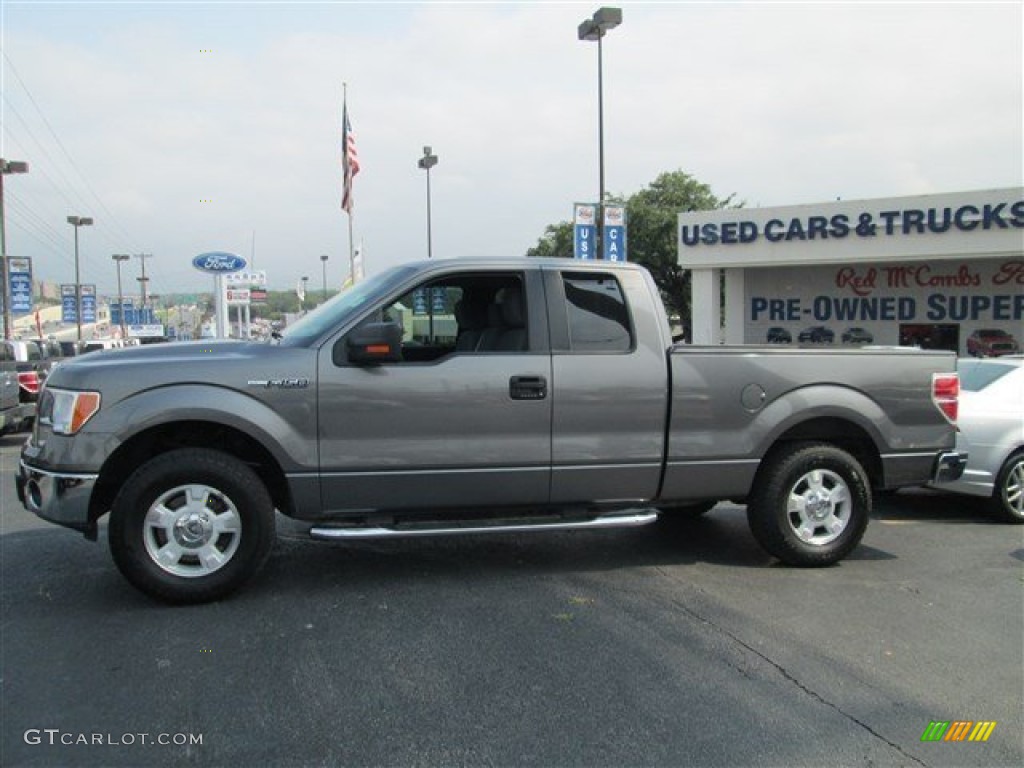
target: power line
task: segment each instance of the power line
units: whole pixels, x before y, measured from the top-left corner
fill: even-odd
[[[4,52],[4,59],[62,158],[57,159],[7,95],[3,93],[3,102],[16,120],[19,127],[46,160],[59,181],[55,181],[39,163],[33,166],[33,174],[41,177],[60,198],[71,212],[89,214],[92,206],[81,191],[83,187],[99,207],[104,216],[97,217],[99,226],[93,227],[94,237],[106,242],[112,252],[141,251],[134,239],[107,207],[76,162],[46,116],[8,54]],[[70,247],[61,235],[26,203],[18,209],[20,229],[32,239],[60,256],[61,261],[69,264]],[[96,274],[103,274],[106,261],[97,256],[94,248],[84,249],[80,256],[83,265]],[[142,263],[143,278],[139,279],[145,293],[147,284],[151,284],[150,294],[157,292],[156,275],[145,276],[145,259]],[[3,132],[14,145],[24,150],[22,144],[12,132],[9,124],[5,124]],[[62,165],[70,165],[81,183],[73,183],[62,169]],[[167,276],[160,276],[160,280],[167,280]]]
[[[85,187],[96,201],[114,228],[120,229],[121,233],[130,244],[134,245],[132,236],[124,229],[103,202],[85,175],[80,169],[68,150],[54,130],[33,96],[30,90],[21,77],[12,61],[5,51],[3,55],[16,79],[21,86],[40,118],[59,148],[80,178]]]
[[[28,124],[11,103],[5,94],[3,99],[9,110],[21,124],[27,134],[37,146],[38,150],[50,163],[63,182],[63,186],[57,184],[44,169],[44,167],[34,163],[31,170],[32,176],[41,175],[70,208],[74,209],[80,207],[80,203],[73,202],[64,191],[73,189],[73,185],[63,173],[46,148],[34,134]],[[9,127],[5,124],[4,129],[8,135],[9,140],[21,149],[23,154],[30,156],[32,153],[19,142],[11,132]]]
[[[20,226],[25,233],[33,237],[39,242],[43,242],[43,237],[47,240],[44,244],[49,250],[67,260],[66,245],[60,237],[60,233],[43,220],[36,212],[17,199],[9,198],[6,201],[8,212],[12,214],[15,222],[19,219],[23,220]]]

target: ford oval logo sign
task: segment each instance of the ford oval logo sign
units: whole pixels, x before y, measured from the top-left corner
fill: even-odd
[[[192,262],[193,266],[200,271],[216,274],[237,272],[245,268],[247,263],[243,257],[227,252],[208,252],[196,256]]]

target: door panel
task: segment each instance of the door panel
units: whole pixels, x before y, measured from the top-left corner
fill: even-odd
[[[367,366],[350,366],[331,344],[321,349],[318,366],[320,460],[324,507],[328,514],[380,509],[429,510],[433,508],[547,504],[550,492],[551,433],[551,399],[546,383],[551,381],[551,358],[546,343],[539,342],[532,318],[526,351],[465,351],[455,348],[467,334],[457,319],[470,314],[456,311],[455,297],[468,301],[476,290],[483,290],[492,299],[503,294],[494,290],[505,278],[534,291],[526,296],[533,309],[543,306],[541,282],[520,276],[454,275],[431,281],[384,308],[380,315],[405,327],[404,362]],[[446,286],[445,298],[435,298],[438,284]]]
[[[668,385],[665,351],[654,342],[660,337],[649,309],[625,306],[623,295],[637,296],[646,290],[639,272],[617,272],[615,277],[600,275],[598,269],[588,273],[565,270],[547,281],[549,295],[561,296],[567,311],[552,315],[554,401],[553,406],[552,503],[602,502],[607,503],[638,502],[656,497],[662,470]]]

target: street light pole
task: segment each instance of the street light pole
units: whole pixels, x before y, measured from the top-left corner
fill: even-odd
[[[75,286],[76,308],[77,340],[82,342],[82,311],[81,290],[79,256],[79,244],[78,231],[80,226],[89,226],[93,224],[93,219],[89,217],[72,216],[68,216],[66,221],[74,227],[75,239]]]
[[[622,23],[622,10],[617,8],[604,7],[595,12],[591,18],[581,23],[578,28],[578,39],[582,41],[596,41],[598,45],[598,91],[599,175],[599,191],[597,233],[598,233],[596,258],[600,259],[604,258],[604,215],[605,193],[604,140],[603,98],[603,66],[602,39],[607,32]]]
[[[329,258],[327,254],[323,254],[319,257],[322,263],[322,296],[323,302],[326,302],[327,298],[326,264]]]
[[[3,181],[3,175],[28,172],[28,164],[20,161],[6,161],[0,157],[0,284],[2,284],[3,316],[4,330],[4,339],[11,339],[12,317],[10,309],[10,289],[8,271],[9,266],[6,245]]]
[[[432,154],[431,146],[423,146],[423,156],[418,161],[418,167],[426,171],[426,199],[428,254],[428,259],[432,258],[432,235],[431,228],[432,224],[431,207],[430,169],[436,165],[438,161],[438,157]]]
[[[117,274],[118,298],[119,313],[121,333],[121,339],[127,338],[126,333],[124,314],[124,306],[122,290],[121,269],[121,263],[130,259],[130,255],[126,254],[113,254],[112,257],[116,264]]]

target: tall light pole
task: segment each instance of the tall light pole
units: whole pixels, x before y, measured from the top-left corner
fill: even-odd
[[[309,276],[302,276],[301,279],[303,286],[303,290],[302,292],[303,298],[300,302],[300,313],[304,308],[305,298],[304,298],[307,294]]]
[[[28,163],[19,161],[6,161],[0,157],[0,282],[2,286],[3,316],[4,330],[4,339],[10,339],[11,335],[12,318],[10,308],[10,289],[8,271],[8,259],[6,247],[4,201],[3,190],[3,175],[28,172]]]
[[[322,263],[322,296],[323,302],[326,302],[327,298],[326,264],[329,258],[327,254],[323,254],[319,257]]]
[[[130,255],[126,254],[113,254],[112,258],[116,263],[117,275],[118,297],[119,315],[120,319],[121,337],[123,339],[127,338],[126,333],[124,314],[124,306],[122,290],[121,269],[121,263],[130,259]]]
[[[605,192],[604,143],[602,38],[609,30],[618,26],[622,20],[622,11],[618,8],[603,7],[596,11],[591,18],[584,21],[578,26],[578,39],[582,41],[596,41],[598,45],[598,107],[599,149],[599,192],[597,234],[597,250],[596,257],[601,260],[604,256],[604,214]]]
[[[431,206],[430,173],[430,169],[436,165],[438,161],[438,157],[433,154],[430,146],[423,146],[423,156],[418,161],[418,168],[426,170],[426,200],[427,224],[428,259],[432,258]]]
[[[71,216],[67,216],[67,222],[73,226],[75,234],[75,286],[76,308],[77,340],[82,342],[82,312],[81,289],[79,259],[79,250],[78,231],[81,226],[88,226],[93,225],[93,219],[89,217]]]

